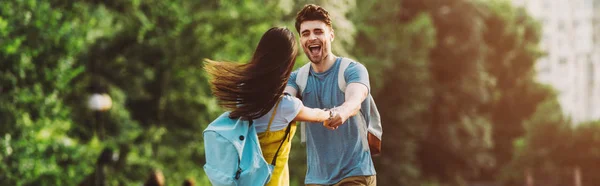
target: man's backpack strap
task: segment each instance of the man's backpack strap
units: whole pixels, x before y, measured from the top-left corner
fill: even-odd
[[[301,96],[306,87],[308,78],[310,71],[311,63],[309,62],[300,68],[296,77],[296,83],[299,89],[297,93],[298,95],[296,96]]]
[[[298,91],[297,89],[297,97],[302,97],[302,93],[305,89],[307,84],[308,78],[310,71],[311,63],[309,62],[303,66],[299,69],[296,77],[296,81],[295,81],[299,89]],[[301,144],[306,142],[306,123],[304,122],[300,122]]]
[[[344,57],[342,57],[340,64],[340,66],[338,72],[338,83],[339,89],[343,92],[345,92],[346,86],[347,86],[345,78],[345,71],[351,63],[353,63],[354,62],[349,59]]]

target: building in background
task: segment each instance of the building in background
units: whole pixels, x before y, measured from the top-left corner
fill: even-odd
[[[600,0],[512,0],[514,4],[525,8],[532,16],[540,21],[542,25],[542,39],[540,44],[542,48],[548,55],[540,59],[536,65],[536,69],[538,73],[538,81],[549,84],[555,88],[559,95],[559,101],[565,114],[571,117],[575,124],[586,121],[595,120],[600,120]]]

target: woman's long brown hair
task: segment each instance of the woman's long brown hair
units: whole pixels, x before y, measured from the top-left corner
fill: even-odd
[[[212,77],[210,81],[212,91],[221,106],[231,111],[230,116],[232,118],[256,119],[268,113],[276,103],[283,92],[294,66],[297,53],[297,48],[296,41],[293,34],[289,29],[275,27],[268,30],[262,37],[249,63],[243,64],[215,61],[206,59],[206,64],[204,68]]]

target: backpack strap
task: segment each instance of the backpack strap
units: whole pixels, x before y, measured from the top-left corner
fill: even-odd
[[[237,180],[239,179],[242,171],[241,166],[241,154],[239,154],[238,162],[237,166],[238,164],[238,169],[236,170],[235,177],[233,177]],[[249,124],[249,126],[252,126],[253,124],[253,120],[248,120]]]
[[[297,89],[297,97],[302,97],[302,93],[305,89],[307,84],[308,78],[310,71],[310,66],[311,62],[308,62],[303,66],[299,69],[296,77],[296,81],[295,81],[299,89],[298,91]],[[301,141],[303,144],[306,140],[306,133],[305,122],[300,122],[300,127]]]
[[[290,141],[289,140],[288,138],[291,128],[291,123],[288,123],[288,125],[286,128],[285,134],[279,146],[271,163],[274,167],[276,164],[277,157],[279,154],[279,152],[281,148],[285,141],[286,140]],[[277,102],[274,108],[274,110],[269,122],[266,132],[270,131],[270,127],[272,123],[277,112],[277,107],[278,109],[279,104],[284,96],[282,95]]]
[[[345,78],[345,71],[351,63],[353,63],[354,62],[349,59],[344,57],[342,57],[340,64],[340,66],[338,72],[338,83],[339,89],[343,92],[345,92],[346,86],[347,86]]]
[[[285,141],[286,140],[290,141],[289,140],[289,135],[291,128],[292,123],[289,123],[286,129],[285,134],[277,150],[271,163],[274,166],[276,166],[276,161],[279,154],[279,152],[281,148]]]
[[[299,89],[297,93],[297,94],[301,96],[304,91],[306,87],[308,78],[310,71],[310,65],[311,63],[309,62],[300,68],[296,77],[296,83]]]

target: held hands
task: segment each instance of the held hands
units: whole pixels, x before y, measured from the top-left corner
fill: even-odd
[[[333,127],[329,127],[330,119],[328,119],[324,121],[323,124],[324,127],[330,130],[334,130],[337,129]]]
[[[343,116],[340,111],[342,111],[341,107],[335,107],[329,110],[330,115],[329,119],[325,120],[323,123],[324,127],[325,127],[331,130],[335,130],[336,129],[345,122],[348,118]]]

